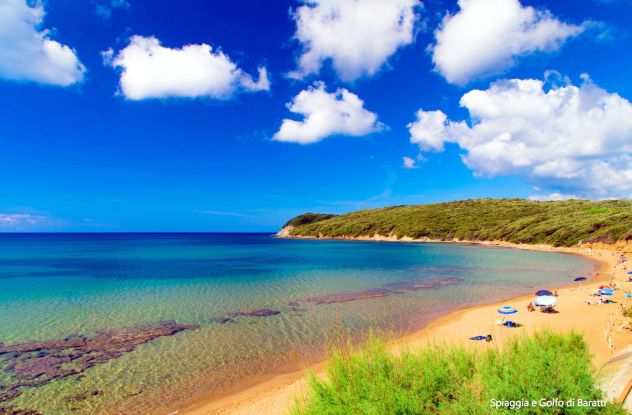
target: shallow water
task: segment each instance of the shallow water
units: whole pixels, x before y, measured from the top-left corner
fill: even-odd
[[[199,325],[198,329],[156,339],[80,374],[33,388],[22,388],[22,395],[3,404],[39,410],[47,415],[86,414],[165,414],[199,394],[229,390],[249,378],[274,373],[294,365],[308,364],[321,356],[326,347],[348,337],[359,338],[371,329],[401,332],[417,328],[433,316],[461,306],[504,298],[572,281],[572,277],[594,271],[594,263],[572,255],[462,245],[283,240],[264,234],[60,234],[56,235],[0,235],[0,342],[7,344],[40,340],[62,339],[73,334],[93,335],[100,330],[127,328],[168,320]],[[311,297],[343,293],[364,293],[378,288],[388,294],[381,297],[323,304],[307,301]],[[385,289],[430,281],[457,281],[454,285],[416,289]],[[262,317],[234,316],[232,312],[263,308],[275,310],[281,313]],[[11,384],[13,374],[6,372],[7,359],[0,355],[0,385]],[[232,322],[220,324],[226,316],[232,316]]]

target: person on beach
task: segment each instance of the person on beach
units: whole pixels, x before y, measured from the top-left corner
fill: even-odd
[[[535,310],[535,306],[534,308],[533,302],[529,302],[528,307],[527,305],[527,310],[530,312],[534,312]]]

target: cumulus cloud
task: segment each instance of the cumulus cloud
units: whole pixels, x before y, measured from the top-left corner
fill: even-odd
[[[272,138],[277,141],[292,142],[302,144],[308,144],[320,141],[327,137],[335,135],[362,136],[379,131],[383,128],[376,114],[364,108],[364,103],[358,96],[344,88],[338,89],[332,93],[327,93],[325,83],[320,82],[300,92],[287,106],[290,112],[301,115],[303,119],[299,121],[290,119],[284,119],[278,132]]]
[[[74,49],[68,46],[51,39],[51,31],[41,28],[45,13],[42,3],[37,1],[32,7],[26,0],[2,0],[0,4],[0,78],[17,81],[27,81],[60,86],[68,86],[82,81],[85,72],[85,68],[78,58]]]
[[[416,114],[417,118],[415,122],[411,122],[407,126],[411,135],[411,142],[418,145],[423,150],[428,151],[432,150],[439,151],[443,150],[445,138],[445,125],[447,120],[447,116],[443,112],[438,110],[434,111],[427,111],[419,110]]]
[[[464,151],[463,162],[479,175],[492,176],[512,174],[526,175],[540,187],[560,193],[594,198],[625,197],[632,196],[632,103],[615,93],[608,92],[600,88],[584,74],[582,83],[578,86],[568,83],[557,84],[535,79],[516,79],[497,81],[485,90],[471,90],[461,97],[460,105],[469,111],[471,123],[450,121],[442,111],[417,111],[415,122],[408,125],[412,141],[424,151],[441,151],[446,143],[454,143]]]
[[[499,72],[512,66],[518,56],[539,52],[548,52],[558,50],[566,40],[583,32],[584,26],[565,23],[559,20],[548,11],[522,6],[519,0],[459,0],[458,4],[460,9],[457,13],[445,17],[440,27],[435,32],[436,43],[432,46],[432,59],[436,69],[449,83],[464,84],[473,79]]]
[[[415,8],[420,4],[418,0],[305,0],[302,6],[298,7],[293,15],[297,26],[295,37],[302,45],[302,53],[298,61],[298,68],[289,75],[295,78],[302,78],[310,74],[315,74],[319,72],[324,62],[329,61],[342,80],[351,81],[363,76],[375,74],[398,49],[413,42],[414,38],[414,29],[417,19]]]
[[[417,165],[416,160],[410,157],[406,156],[405,155],[402,159],[402,167],[406,169],[413,169],[417,167]]]
[[[155,98],[186,97],[192,98],[201,97],[220,99],[226,99],[239,92],[269,91],[270,85],[265,67],[259,67],[257,80],[237,66],[227,55],[207,44],[196,44],[186,45],[181,48],[169,48],[162,45],[156,37],[145,37],[136,35],[131,37],[129,45],[115,54],[110,48],[102,53],[105,64],[121,70],[120,81],[120,92],[129,100],[139,100]]]

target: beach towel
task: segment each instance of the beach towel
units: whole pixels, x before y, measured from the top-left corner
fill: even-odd
[[[476,336],[470,337],[470,340],[477,341],[479,341],[486,340],[487,336],[481,335]]]

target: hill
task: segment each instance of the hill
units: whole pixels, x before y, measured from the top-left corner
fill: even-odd
[[[591,201],[585,200],[545,201],[535,201],[520,199],[476,199],[434,204],[397,206],[358,211],[340,215],[315,214],[311,213],[298,216],[288,221],[279,235],[288,237],[351,238],[373,237],[377,235],[399,238],[407,237],[417,239],[479,241],[503,241],[515,243],[546,244],[557,246],[573,246],[578,244],[595,242],[612,243],[623,240],[632,240],[632,200]]]

